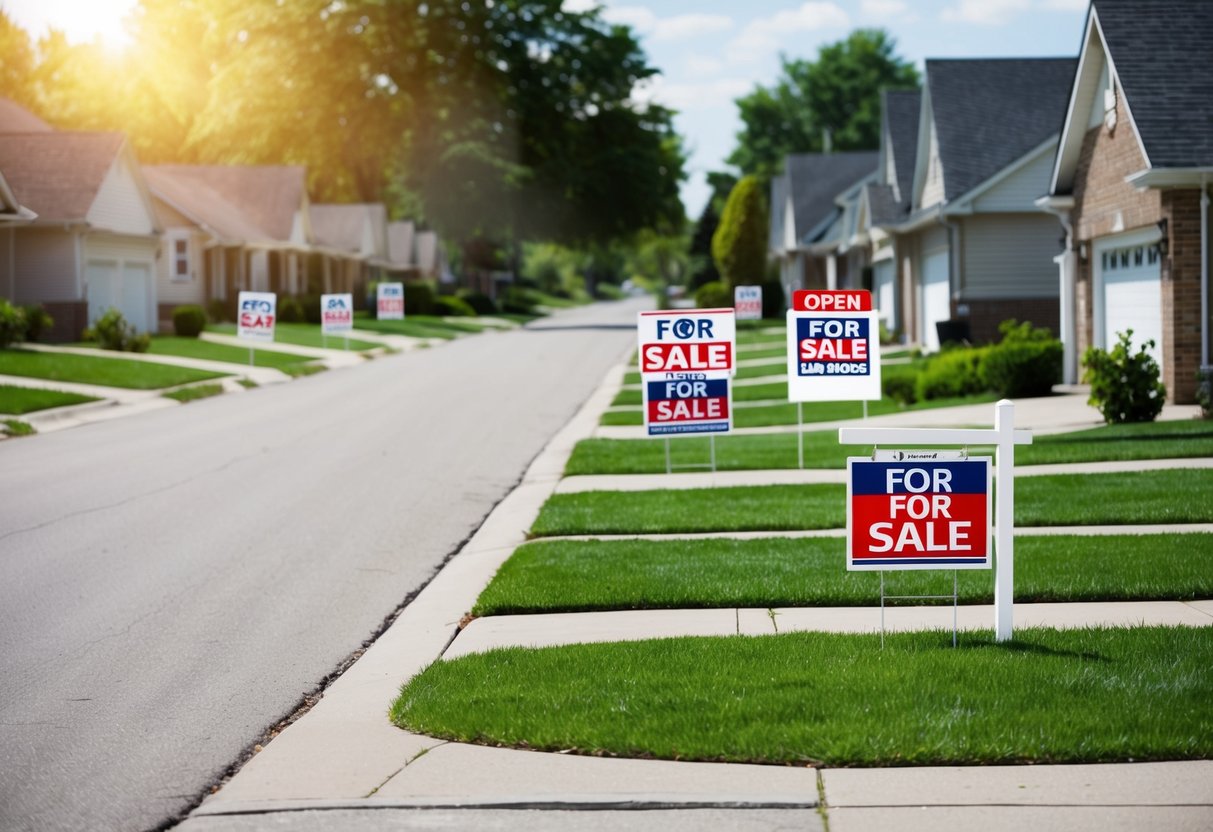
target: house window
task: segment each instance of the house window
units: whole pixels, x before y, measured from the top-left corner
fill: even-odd
[[[191,280],[189,250],[189,241],[187,237],[172,239],[172,258],[171,262],[172,276],[173,281],[186,281]]]

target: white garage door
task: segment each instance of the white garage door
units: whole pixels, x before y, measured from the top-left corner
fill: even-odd
[[[121,261],[90,259],[86,268],[88,315],[90,324],[112,307],[120,310],[127,321],[140,332],[152,330],[151,309],[151,292],[152,270],[150,262],[138,261]]]
[[[1117,343],[1118,333],[1133,329],[1132,346],[1134,353],[1146,339],[1152,339],[1156,344],[1150,351],[1161,367],[1163,362],[1160,259],[1154,242],[1114,247],[1101,247],[1095,259],[1102,287],[1102,325],[1097,323],[1098,337],[1102,337],[1102,346],[1108,350]]]
[[[873,282],[876,305],[879,317],[891,333],[898,328],[895,294],[895,265],[893,260],[884,260],[873,264]]]
[[[923,344],[926,351],[931,352],[937,351],[940,345],[935,323],[950,319],[950,300],[948,252],[946,249],[925,255],[923,262],[923,316]]]

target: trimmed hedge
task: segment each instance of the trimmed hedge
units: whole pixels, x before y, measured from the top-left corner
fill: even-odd
[[[175,335],[182,337],[197,338],[205,328],[207,320],[206,310],[201,305],[183,305],[175,307],[171,312]]]

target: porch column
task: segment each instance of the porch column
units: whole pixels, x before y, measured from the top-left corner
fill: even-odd
[[[1059,310],[1060,314],[1059,329],[1059,337],[1063,345],[1063,384],[1076,384],[1078,379],[1076,340],[1076,252],[1068,246],[1065,250],[1052,259],[1059,266]]]

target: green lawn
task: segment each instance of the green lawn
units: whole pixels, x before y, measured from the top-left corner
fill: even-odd
[[[149,354],[163,355],[210,360],[248,366],[250,350],[246,347],[215,343],[196,338],[187,338],[175,336],[157,336],[152,338]],[[304,363],[315,360],[308,357],[258,348],[253,350],[254,366],[272,368],[286,371]]]
[[[51,390],[21,387],[10,385],[0,385],[0,413],[12,415],[20,415],[41,410],[91,402],[100,400],[93,397]]]
[[[156,389],[223,377],[228,374],[203,371],[150,362],[119,358],[98,357],[64,353],[51,353],[9,349],[0,351],[0,374],[132,389]]]
[[[377,320],[362,316],[364,313],[356,313],[355,328],[386,334],[392,334],[418,338],[452,339],[462,335],[480,333],[487,328],[500,329],[477,322],[474,318],[462,319],[458,321],[430,315],[409,315],[403,320]]]
[[[318,324],[294,323],[284,323],[280,322],[275,325],[274,342],[312,348],[345,349],[345,339],[340,335],[327,335],[327,343]],[[379,348],[381,344],[350,338],[347,347],[352,351],[363,351]],[[237,332],[236,324],[231,323],[210,325],[207,330],[227,335],[235,336]]]
[[[620,492],[604,491],[553,495],[542,508],[531,530],[535,536],[772,530],[777,531],[843,528],[845,524],[845,486],[840,484],[811,484]],[[1213,469],[1179,469],[1112,474],[1076,474],[1024,477],[1016,482],[1015,521],[1019,526],[1147,524],[1213,522]]]
[[[797,406],[791,402],[764,406],[733,408],[734,428],[759,427],[777,425],[790,425],[798,423]],[[930,400],[907,406],[888,398],[868,403],[868,415],[874,416],[913,410],[922,410],[994,402],[999,397],[991,392],[967,397]],[[802,409],[804,423],[858,419],[863,417],[863,402],[855,401],[806,403]],[[641,407],[626,411],[606,411],[600,419],[600,424],[619,426],[643,426],[643,413]],[[734,386],[733,393],[747,388]]]
[[[1213,457],[1213,421],[1185,420],[1129,425],[1104,426],[1076,432],[1035,437],[1032,445],[1016,447],[1016,463],[1022,465],[1099,461]],[[579,441],[566,465],[565,475],[665,473],[664,442],[642,438],[633,440],[591,439]],[[797,438],[795,433],[745,436],[722,436],[715,439],[718,470],[790,469],[798,466]],[[839,446],[836,430],[805,432],[805,467],[842,469],[848,456],[871,454],[868,446]],[[708,461],[709,439],[680,437],[671,440],[671,452],[675,465]],[[992,454],[993,449],[972,447],[970,452]]]
[[[1210,758],[1213,754],[1213,627],[1212,628],[1020,629],[1010,643],[994,644],[990,632],[961,634],[959,648],[952,649],[950,632],[893,633],[882,650],[879,636],[800,633],[758,637],[700,637],[531,649],[512,648],[435,663],[406,684],[391,711],[393,722],[407,730],[458,741],[597,755],[653,757],[667,759],[856,766],[1082,763]]]
[[[734,607],[874,606],[879,602],[879,573],[845,571],[845,538],[774,538],[755,540],[712,539],[689,541],[603,540],[533,542],[518,548],[479,597],[472,611],[475,616],[626,609],[662,609]],[[1019,602],[1075,602],[1133,600],[1187,600],[1213,597],[1213,534],[1020,537],[1015,550],[1015,600]],[[951,595],[953,573],[940,571],[907,571],[885,575],[889,595]],[[960,603],[993,603],[993,574],[990,570],[957,571]]]
[[[787,402],[787,385],[786,381],[758,384],[734,385],[732,391],[732,399],[736,402],[771,401]],[[637,387],[633,389],[625,389],[620,391],[612,401],[611,406],[642,405],[642,391]],[[806,405],[806,418],[814,405]]]

